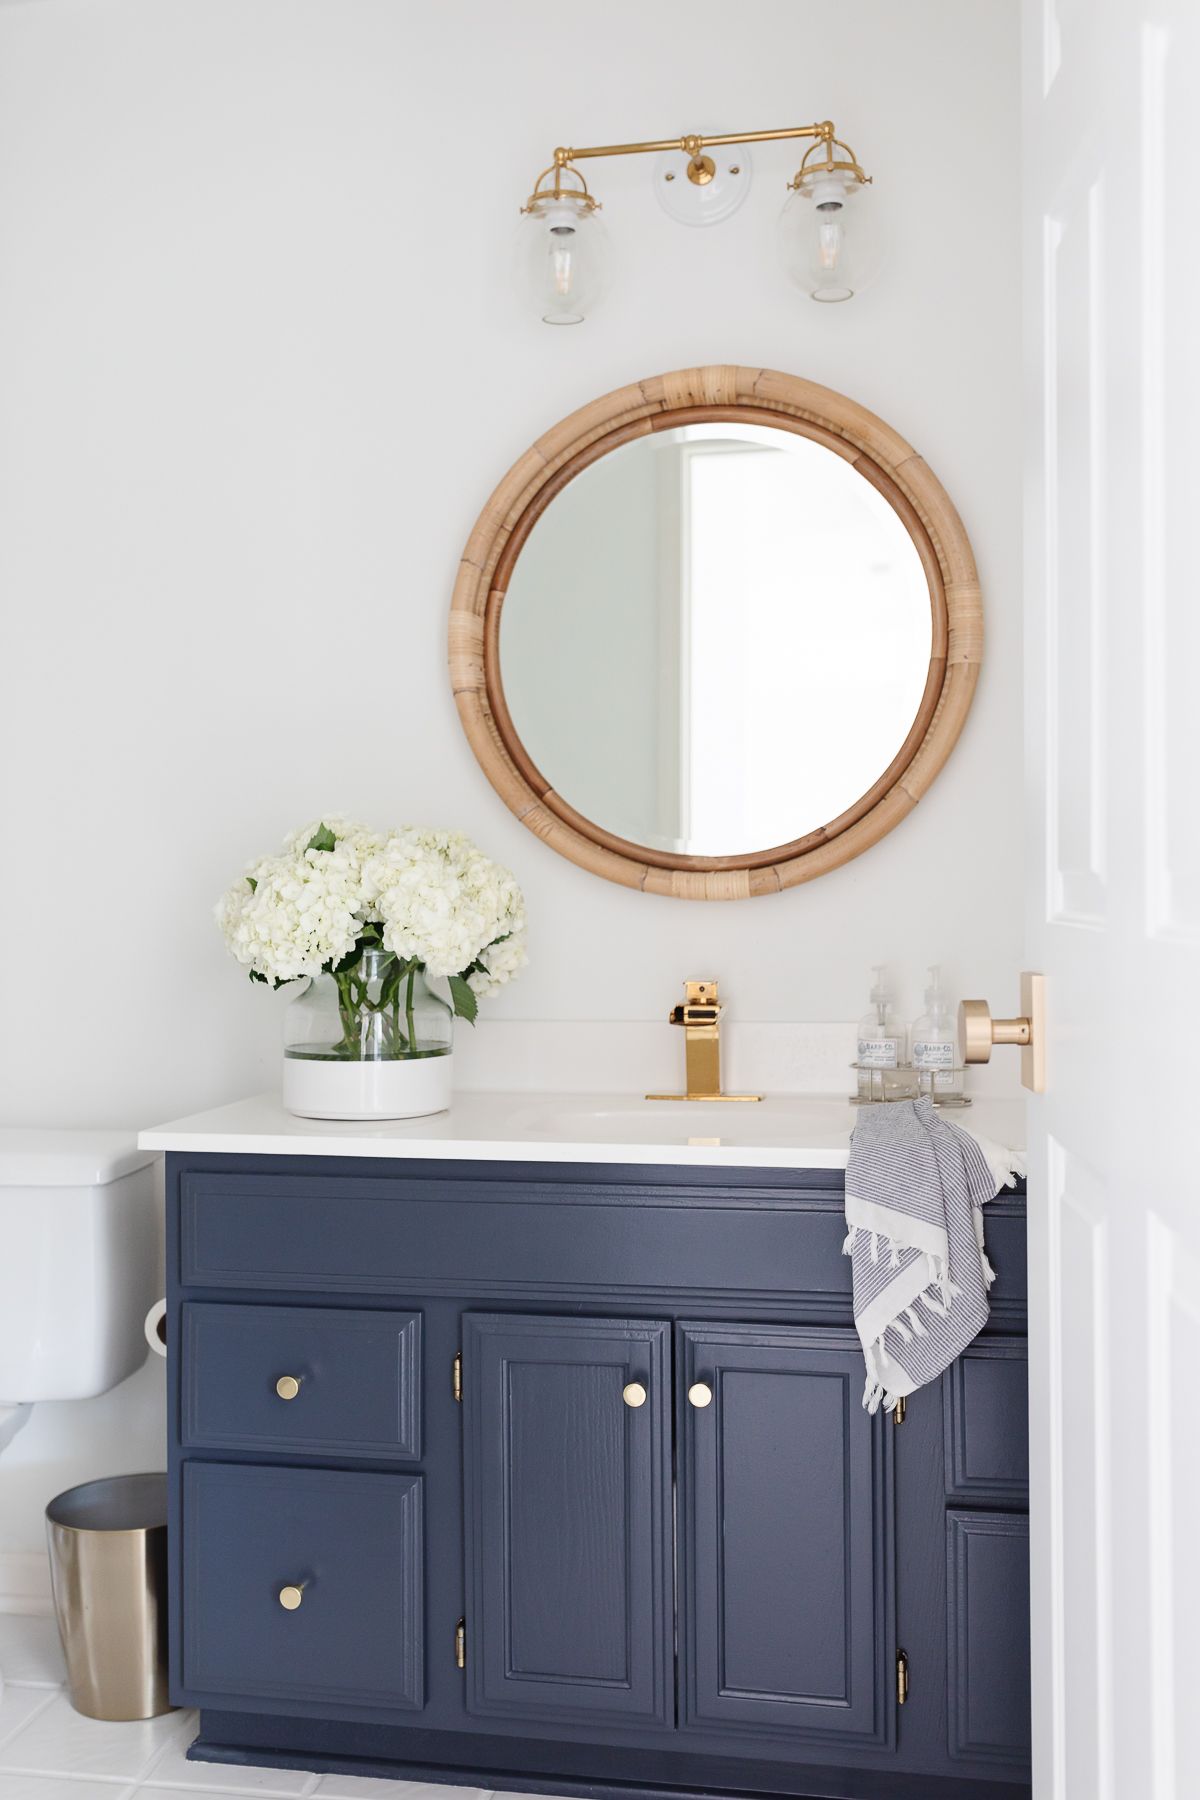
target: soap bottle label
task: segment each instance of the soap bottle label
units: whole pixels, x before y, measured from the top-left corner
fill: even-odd
[[[927,1071],[952,1070],[955,1066],[955,1044],[951,1041],[938,1041],[920,1040],[913,1043],[913,1066],[919,1070]]]
[[[874,1068],[897,1068],[899,1061],[899,1040],[894,1037],[866,1038],[859,1037],[857,1059],[861,1065]]]

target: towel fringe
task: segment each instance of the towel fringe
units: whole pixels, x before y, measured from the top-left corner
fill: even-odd
[[[888,1391],[886,1387],[868,1374],[865,1384],[862,1403],[863,1409],[873,1416],[881,1409],[887,1413],[895,1412],[898,1396]]]

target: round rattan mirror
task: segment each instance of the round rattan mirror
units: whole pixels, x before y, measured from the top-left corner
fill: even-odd
[[[819,875],[862,852],[900,821],[922,796],[954,746],[975,688],[982,646],[981,598],[970,546],[950,499],[915,451],[883,422],[850,400],[796,376],[717,365],[655,378],[602,397],[555,426],[514,465],[486,506],[465,549],[451,609],[450,664],[457,707],[476,756],[502,798],[535,835],[585,868],[628,886],[689,898],[734,898],[777,891]]]

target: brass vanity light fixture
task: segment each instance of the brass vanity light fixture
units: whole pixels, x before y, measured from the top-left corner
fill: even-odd
[[[973,999],[961,1001],[959,1012],[959,1032],[966,1064],[987,1063],[990,1059],[993,1045],[1014,1045],[1021,1049],[1021,1084],[1036,1095],[1045,1092],[1045,976],[1028,971],[1021,974],[1021,1016],[1005,1019],[993,1018],[987,1002]]]
[[[663,202],[674,216],[698,223],[714,223],[732,211],[746,190],[749,169],[736,161],[721,167],[710,151],[736,145],[794,139],[813,139],[788,187],[791,192],[780,217],[781,257],[788,273],[815,301],[834,302],[851,298],[857,285],[846,229],[846,208],[851,196],[871,182],[848,145],[837,138],[832,120],[795,127],[586,147],[558,147],[521,210],[527,221],[525,255],[527,277],[545,323],[579,324],[600,292],[603,277],[604,233],[597,215],[600,206],[576,164],[585,159],[636,154],[685,155],[688,187],[671,189],[685,204]],[[669,167],[659,171],[662,183],[675,183],[675,170]]]
[[[646,1094],[647,1100],[743,1102],[761,1101],[761,1094],[727,1094],[721,1091],[719,1023],[724,1008],[719,1004],[717,981],[685,981],[685,1002],[672,1009],[667,1022],[683,1027],[685,1032],[686,1078],[686,1094]]]

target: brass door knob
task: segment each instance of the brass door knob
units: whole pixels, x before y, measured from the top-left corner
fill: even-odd
[[[965,1062],[969,1064],[988,1063],[993,1045],[1013,1045],[1022,1049],[1021,1078],[1023,1086],[1035,1093],[1045,1092],[1044,1042],[1045,1032],[1044,976],[1026,971],[1021,977],[1021,1015],[1013,1018],[993,1018],[986,1000],[962,1000],[959,1009],[959,1031]]]
[[[648,1397],[647,1390],[643,1384],[635,1381],[629,1383],[623,1388],[622,1397],[626,1405],[632,1408],[638,1408],[645,1404]]]
[[[278,1397],[285,1401],[295,1400],[300,1391],[301,1379],[291,1375],[281,1375],[275,1383],[275,1391]]]
[[[304,1584],[295,1585],[290,1584],[284,1586],[279,1590],[278,1599],[280,1604],[285,1610],[292,1611],[297,1610],[302,1604]]]
[[[710,1404],[713,1398],[713,1392],[711,1386],[704,1382],[697,1382],[688,1387],[688,1402],[695,1408],[705,1408]]]

